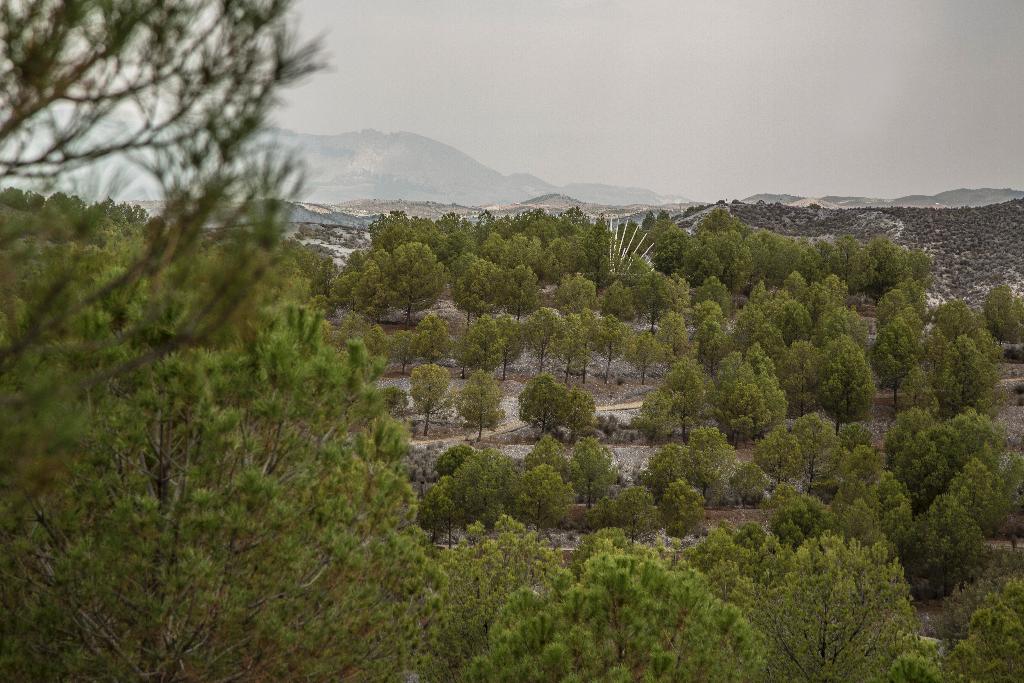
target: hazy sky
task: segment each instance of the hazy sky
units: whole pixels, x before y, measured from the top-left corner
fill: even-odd
[[[755,192],[893,196],[963,187],[1024,187],[1024,0],[298,0],[302,35],[322,35],[331,67],[288,94],[277,123],[304,133],[335,133],[366,128],[415,132],[452,145],[503,173],[530,172],[557,184],[578,181],[635,185],[705,200],[746,196]]]

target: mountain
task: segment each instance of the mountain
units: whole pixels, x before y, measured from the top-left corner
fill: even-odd
[[[682,197],[667,197],[643,188],[586,183],[577,183],[561,187],[526,173],[505,175],[481,163],[453,147],[429,138],[408,132],[383,133],[372,129],[335,135],[311,135],[275,128],[269,134],[273,143],[295,152],[306,164],[306,191],[303,198],[309,202],[338,203],[359,199],[401,199],[411,201],[429,201],[476,206],[514,203],[546,194],[567,194],[585,202],[614,205],[635,204],[656,205],[684,201]]]
[[[987,188],[970,189],[962,188],[946,191],[933,195],[908,195],[891,199],[849,196],[828,195],[820,197],[805,197],[786,194],[755,194],[741,201],[745,203],[755,204],[760,201],[795,206],[809,206],[813,204],[826,208],[876,208],[893,207],[940,208],[980,207],[1024,198],[1024,191],[1007,188],[1003,189]]]

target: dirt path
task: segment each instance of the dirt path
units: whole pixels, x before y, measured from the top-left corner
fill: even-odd
[[[484,430],[480,441],[513,432],[526,427],[526,423],[518,419],[514,419],[503,423],[491,430]],[[419,446],[426,446],[440,444],[453,444],[461,442],[475,442],[471,435],[455,435],[451,436],[429,439],[412,438],[412,445]],[[635,410],[641,407],[643,401],[637,400],[620,403],[596,406],[595,413],[601,412]]]

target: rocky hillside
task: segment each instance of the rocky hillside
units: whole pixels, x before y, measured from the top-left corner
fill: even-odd
[[[971,189],[962,188],[942,192],[932,195],[908,195],[891,199],[851,196],[827,195],[819,197],[804,197],[786,194],[755,194],[741,201],[745,203],[754,204],[759,202],[787,204],[793,206],[810,206],[815,205],[827,208],[888,208],[892,207],[939,208],[978,207],[1024,198],[1024,191],[1012,189],[983,188]]]
[[[978,303],[991,286],[1009,284],[1024,293],[1024,200],[1019,199],[989,206],[939,209],[903,207],[844,209],[779,204],[734,202],[727,205],[732,213],[753,226],[772,230],[787,235],[814,238],[831,238],[849,234],[861,240],[884,234],[902,245],[924,250],[932,256],[934,263],[933,293],[937,298],[962,297]],[[684,224],[691,224],[700,213],[679,220]]]

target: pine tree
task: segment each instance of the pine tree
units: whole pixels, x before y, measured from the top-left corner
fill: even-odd
[[[686,481],[675,481],[668,486],[658,505],[661,520],[667,534],[681,539],[693,532],[704,518],[704,496]]]
[[[890,561],[883,545],[864,547],[856,541],[845,543],[834,535],[808,541],[797,550],[791,570],[769,588],[756,614],[756,621],[769,642],[768,675],[779,680],[808,680],[855,681],[872,680],[884,674],[901,654],[911,650],[916,639],[916,622],[899,562]]]
[[[423,436],[427,435],[431,417],[445,414],[452,408],[453,400],[449,387],[450,377],[446,369],[433,364],[420,365],[412,371],[410,393],[416,412],[423,416]]]
[[[490,373],[478,370],[470,375],[463,388],[458,394],[455,402],[458,413],[469,426],[476,428],[478,432],[477,439],[481,440],[483,428],[495,428],[505,416],[504,412],[500,406],[502,396],[500,386]]]
[[[616,481],[617,474],[610,451],[604,447],[592,436],[579,440],[573,449],[569,464],[570,475],[574,490],[582,497],[588,508],[597,500],[607,495],[608,487]]]
[[[516,517],[521,521],[540,530],[547,530],[559,524],[565,516],[567,509],[573,498],[573,488],[563,480],[556,470],[549,465],[542,464],[526,471],[519,481],[515,502]]]
[[[443,289],[446,281],[445,269],[429,246],[418,242],[411,242],[399,246],[384,259],[381,271],[392,301],[396,307],[405,312],[405,323],[409,325],[413,313],[423,310],[435,302]]]
[[[837,430],[845,423],[858,421],[866,418],[869,414],[875,392],[874,381],[862,348],[850,337],[844,336],[830,342],[824,350],[819,391],[819,400],[823,408],[835,421]]]
[[[549,308],[540,308],[528,317],[522,327],[523,339],[527,348],[531,351],[538,361],[538,372],[542,373],[544,369],[544,363],[547,353],[561,328],[562,322],[557,313]]]
[[[491,634],[489,651],[472,663],[469,681],[552,681],[575,677],[582,680],[644,679],[726,681],[752,679],[762,664],[756,636],[738,609],[713,598],[699,574],[687,569],[673,569],[659,559],[601,552],[588,559],[577,582],[567,575],[555,582],[550,592],[521,591],[511,600]]]

